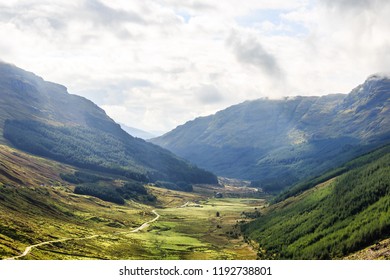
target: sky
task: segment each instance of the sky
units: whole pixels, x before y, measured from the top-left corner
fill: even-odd
[[[307,96],[349,92],[372,74],[390,72],[390,0],[151,0],[82,0],[78,1],[62,0],[40,0],[32,1],[0,0],[0,60],[10,63],[41,76],[46,80],[65,85],[70,93],[86,97],[101,107],[117,122],[148,131],[158,133],[166,132],[196,117],[209,115],[237,103],[260,98],[277,98],[300,95]]]

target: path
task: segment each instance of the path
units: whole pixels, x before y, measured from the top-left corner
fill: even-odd
[[[179,208],[184,208],[188,206],[190,202],[188,200],[186,203],[178,207]]]
[[[25,251],[21,254],[17,256],[6,259],[7,260],[15,260],[23,257],[30,253],[30,251],[34,248],[53,243],[60,242],[65,242],[71,240],[82,240],[95,238],[101,236],[99,235],[94,235],[85,237],[77,238],[67,238],[49,241],[42,242],[37,244],[26,247]],[[134,233],[135,233],[140,231],[147,227],[152,223],[156,221],[160,218],[160,216],[156,211],[155,209],[151,212],[157,216],[153,219],[149,221],[144,223],[141,226],[129,232]]]
[[[145,228],[149,226],[149,225],[151,225],[149,224],[154,222],[160,218],[160,215],[155,211],[157,210],[153,210],[152,213],[156,215],[156,217],[154,219],[143,224],[139,227],[131,231],[131,233],[134,233],[140,231]]]

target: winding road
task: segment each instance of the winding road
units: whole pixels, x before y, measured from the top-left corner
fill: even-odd
[[[30,253],[30,251],[34,248],[36,248],[45,245],[58,242],[64,242],[72,240],[82,240],[95,238],[101,236],[99,235],[94,235],[85,237],[77,238],[68,238],[60,239],[49,241],[42,242],[37,244],[26,247],[25,251],[21,254],[17,256],[5,259],[8,260],[15,260],[23,257]],[[133,230],[129,232],[131,233],[136,233],[146,228],[152,223],[158,220],[160,216],[155,209],[151,212],[157,217],[149,221],[144,223],[140,226]]]
[[[154,210],[151,212],[157,216],[153,219],[147,222],[146,222],[139,227],[131,231],[131,233],[135,233],[140,231],[147,227],[152,223],[159,219],[160,217],[160,215],[155,211],[157,210]]]

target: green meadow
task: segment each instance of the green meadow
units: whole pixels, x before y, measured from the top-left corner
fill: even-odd
[[[24,259],[256,259],[256,251],[239,233],[238,223],[242,220],[241,212],[246,211],[252,211],[256,207],[264,205],[264,200],[258,199],[240,199],[236,198],[220,199],[211,198],[196,202],[188,202],[185,207],[180,206],[157,209],[160,218],[139,232],[131,232],[133,228],[129,225],[119,226],[110,230],[104,229],[107,218],[94,216],[88,219],[93,219],[96,224],[96,228],[90,232],[90,236],[99,235],[93,238],[77,239],[53,243],[34,248]],[[138,217],[143,216],[145,222],[153,218],[150,212],[151,208],[139,212]],[[130,215],[123,207],[114,210],[118,217]],[[98,224],[104,225],[100,228]]]

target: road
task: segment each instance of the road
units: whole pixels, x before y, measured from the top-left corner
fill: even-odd
[[[95,238],[101,236],[99,235],[92,235],[90,236],[78,238],[66,238],[43,242],[26,247],[25,251],[21,254],[17,256],[6,259],[7,260],[15,260],[23,257],[30,253],[30,251],[34,248],[35,248],[49,244],[59,242],[64,242],[72,240],[82,240]],[[152,223],[158,220],[160,216],[155,209],[151,212],[157,217],[149,221],[144,223],[141,226],[129,232],[133,233],[136,233],[146,228]]]
[[[160,217],[160,215],[155,211],[157,210],[154,210],[151,212],[157,216],[153,219],[143,224],[139,227],[131,231],[131,233],[133,233],[138,232],[142,230],[150,225],[150,223],[152,223],[159,219]]]

